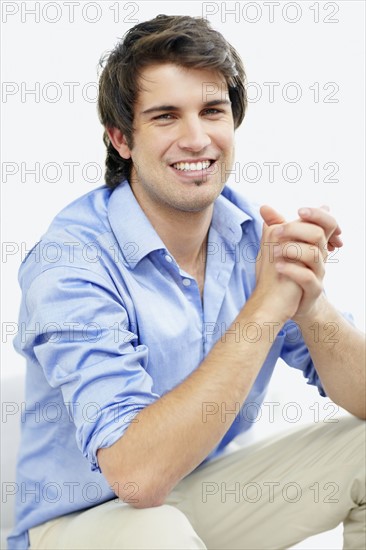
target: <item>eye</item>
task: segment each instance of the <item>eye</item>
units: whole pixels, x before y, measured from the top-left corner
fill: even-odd
[[[221,115],[225,112],[221,109],[213,108],[213,107],[211,108],[207,108],[203,110],[202,115],[214,118]]]
[[[214,108],[208,108],[207,110],[206,108],[204,112],[207,114],[216,114],[221,112],[223,112],[219,110]]]
[[[173,115],[169,113],[164,113],[162,114],[157,116],[152,119],[154,120],[169,120],[173,119]]]

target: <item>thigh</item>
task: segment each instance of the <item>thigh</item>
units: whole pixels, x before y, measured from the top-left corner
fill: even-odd
[[[30,540],[31,550],[97,550],[166,549],[206,549],[205,545],[195,532],[185,515],[174,506],[166,505],[154,508],[136,509],[126,504],[120,502],[116,499],[84,511],[71,514],[57,518],[30,530]]]
[[[365,441],[365,422],[348,415],[334,423],[324,423],[291,430],[287,435],[275,437],[240,450],[199,468],[179,484],[177,488],[189,495],[188,501],[183,500],[177,505],[186,512],[197,532],[209,549],[242,549],[259,550],[287,548],[314,534],[331,529],[345,519],[350,510],[359,504],[364,497]]]

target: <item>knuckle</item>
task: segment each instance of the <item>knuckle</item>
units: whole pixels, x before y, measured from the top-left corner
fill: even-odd
[[[325,239],[325,235],[324,230],[320,227],[319,226],[315,228],[315,235],[316,243],[319,243],[324,241]]]
[[[305,284],[309,285],[313,283],[314,281],[314,276],[313,272],[309,269],[307,269],[306,271],[305,269],[304,280]]]
[[[325,274],[325,270],[324,263],[322,263],[321,265],[320,263],[319,272],[319,276],[322,280],[324,278]]]

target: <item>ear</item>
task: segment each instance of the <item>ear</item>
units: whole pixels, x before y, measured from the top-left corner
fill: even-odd
[[[131,158],[131,152],[124,135],[119,129],[115,127],[106,128],[107,133],[111,142],[114,147],[119,153],[122,158],[126,159]]]

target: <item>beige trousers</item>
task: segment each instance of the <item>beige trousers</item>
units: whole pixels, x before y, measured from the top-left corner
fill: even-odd
[[[116,499],[90,509],[61,517],[34,528],[30,532],[31,548],[51,550],[80,549],[160,549],[220,549],[275,550],[288,548],[313,535],[333,528],[343,521],[344,527],[344,548],[348,550],[366,549],[365,446],[366,423],[348,415],[332,423],[321,423],[293,429],[286,433],[254,444],[217,459],[200,467],[181,481],[169,496],[163,506],[145,509],[136,509]]]

